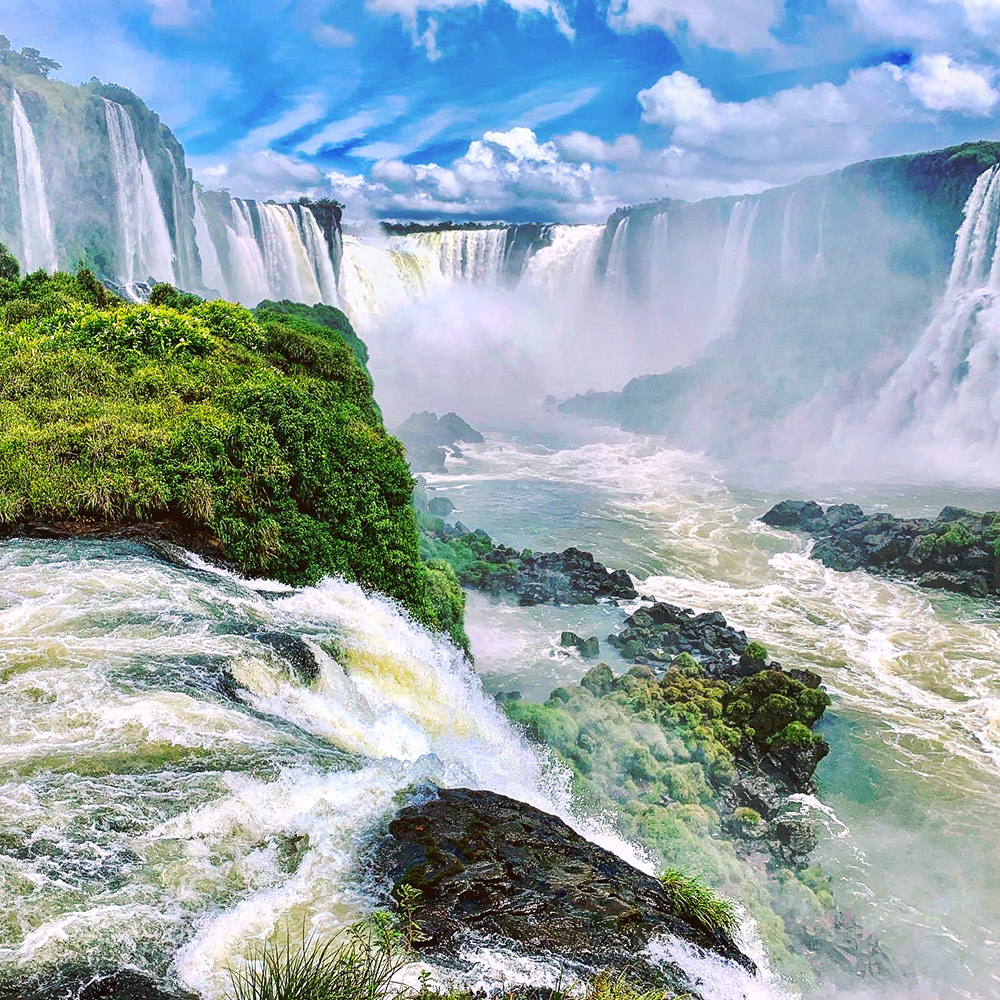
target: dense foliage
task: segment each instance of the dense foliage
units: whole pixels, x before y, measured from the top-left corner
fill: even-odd
[[[61,522],[111,526],[166,521],[195,537],[210,536],[221,556],[247,574],[268,576],[296,585],[311,584],[324,574],[338,574],[396,598],[423,623],[446,629],[460,644],[468,645],[461,627],[462,596],[450,571],[420,562],[414,511],[410,502],[413,483],[402,446],[384,431],[369,377],[349,343],[355,336],[341,313],[343,329],[307,318],[314,313],[270,305],[257,313],[223,301],[205,302],[162,285],[149,305],[129,305],[109,293],[85,270],[76,276],[38,272],[21,279],[0,278],[0,523]]]
[[[708,920],[726,920],[726,904],[683,873],[696,873],[708,887],[747,906],[756,918],[771,954],[785,970],[806,977],[811,974],[796,956],[792,938],[802,929],[832,920],[827,881],[816,868],[794,869],[773,858],[764,866],[744,860],[769,838],[768,824],[750,808],[733,808],[728,790],[737,776],[737,759],[743,747],[754,746],[764,751],[819,740],[810,729],[830,701],[825,693],[811,689],[776,671],[761,671],[734,683],[706,676],[694,658],[685,652],[659,677],[642,665],[617,678],[604,663],[592,668],[578,686],[557,688],[543,705],[515,698],[504,700],[508,715],[571,770],[575,794],[596,813],[616,815],[623,833],[646,844],[666,867],[680,904],[700,909]]]

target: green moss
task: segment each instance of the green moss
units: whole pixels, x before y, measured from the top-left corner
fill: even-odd
[[[293,313],[287,321],[271,310],[258,317],[238,304],[207,302],[158,285],[154,305],[129,305],[106,293],[89,272],[74,276],[39,272],[18,280],[0,280],[0,522],[81,521],[104,525],[168,520],[196,538],[208,536],[223,557],[247,575],[272,577],[293,585],[310,585],[326,574],[340,575],[395,598],[421,622],[448,632],[465,650],[469,647],[461,622],[464,602],[453,572],[440,564],[421,565],[412,495],[413,482],[401,444],[386,433],[373,398],[371,379],[340,331]]]
[[[767,650],[760,642],[750,642],[743,653],[744,658],[749,661],[765,663],[767,659]]]

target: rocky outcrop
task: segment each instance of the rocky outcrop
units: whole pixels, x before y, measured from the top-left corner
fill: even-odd
[[[404,884],[420,891],[415,944],[420,952],[456,955],[465,937],[500,937],[525,954],[552,956],[566,965],[624,972],[679,989],[689,986],[680,970],[651,965],[641,954],[653,938],[666,934],[683,938],[753,970],[753,965],[723,933],[713,935],[676,917],[668,891],[655,878],[638,871],[614,855],[582,838],[557,817],[494,792],[441,788],[432,798],[401,809],[375,850],[374,869],[392,885],[394,897]]]
[[[596,659],[600,654],[600,645],[599,640],[595,635],[585,639],[573,632],[566,630],[561,633],[560,646],[567,649],[575,648],[583,659]]]
[[[423,411],[412,414],[393,433],[405,444],[411,467],[415,472],[443,472],[448,453],[462,455],[458,445],[462,443],[484,443],[483,435],[452,411],[439,418],[434,412]]]
[[[888,513],[866,514],[855,504],[834,505],[825,509],[813,501],[782,501],[762,516],[760,521],[773,527],[802,531],[817,540],[810,554],[829,568],[844,571],[864,569],[872,572],[913,579],[922,587],[947,590],[978,597],[996,593],[1000,582],[1000,556],[997,551],[1000,538],[1000,514],[993,512],[983,514],[956,507],[945,507],[936,518],[897,518]]]

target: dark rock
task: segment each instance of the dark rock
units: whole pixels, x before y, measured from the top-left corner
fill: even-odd
[[[131,969],[97,972],[78,963],[73,963],[52,972],[7,980],[0,978],[0,1000],[198,1000],[196,995],[174,989],[158,982],[147,974]]]
[[[308,684],[319,677],[320,669],[313,652],[300,636],[277,632],[256,632],[253,637],[279,654],[283,660],[289,664],[295,677]]]
[[[446,517],[454,511],[455,507],[451,500],[443,496],[436,496],[429,500],[427,506],[427,511],[431,516],[443,518]]]
[[[560,645],[565,648],[576,648],[583,659],[592,659],[597,658],[600,654],[600,647],[598,638],[594,636],[584,639],[572,631],[563,631],[561,635]]]
[[[763,523],[776,527],[798,527],[805,521],[823,518],[823,509],[815,501],[797,501],[785,500],[776,505],[760,518]]]
[[[580,837],[557,817],[493,792],[442,788],[433,799],[403,808],[389,826],[389,834],[375,846],[374,869],[397,891],[404,883],[421,891],[415,944],[421,952],[455,954],[464,935],[499,936],[527,954],[554,956],[563,962],[586,967],[624,971],[677,988],[688,986],[679,970],[653,967],[640,954],[652,938],[664,934],[679,936],[752,970],[754,966],[725,935],[711,935],[675,916],[669,896],[656,878],[641,873],[614,855]]]
[[[897,518],[887,513],[865,515],[856,504],[832,505],[825,513],[812,501],[782,501],[761,517],[761,521],[773,526],[804,531],[817,540],[810,555],[827,566],[838,571],[851,571],[861,568],[886,575],[907,577],[928,588],[944,589],[976,597],[983,597],[996,592],[1000,573],[1000,561],[995,548],[1000,531],[1000,520],[994,511],[983,514],[956,507],[945,507],[936,519],[916,518]]]

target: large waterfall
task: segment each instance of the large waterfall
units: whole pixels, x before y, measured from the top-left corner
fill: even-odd
[[[980,174],[965,205],[963,223],[958,232],[948,284],[927,327],[905,360],[879,393],[865,430],[882,453],[893,453],[904,465],[916,462],[945,476],[978,469],[992,481],[1000,454],[1000,166],[994,166]],[[860,428],[852,421],[839,435],[858,434]]]
[[[147,159],[139,150],[131,120],[127,112],[121,105],[105,99],[105,112],[111,149],[118,215],[119,257],[120,277],[126,286],[152,278],[158,281],[175,282],[173,249],[166,220]]]
[[[33,131],[18,94],[14,89],[12,100],[13,126],[24,266],[30,271],[40,268],[52,270],[56,267],[56,252],[43,172]]]

